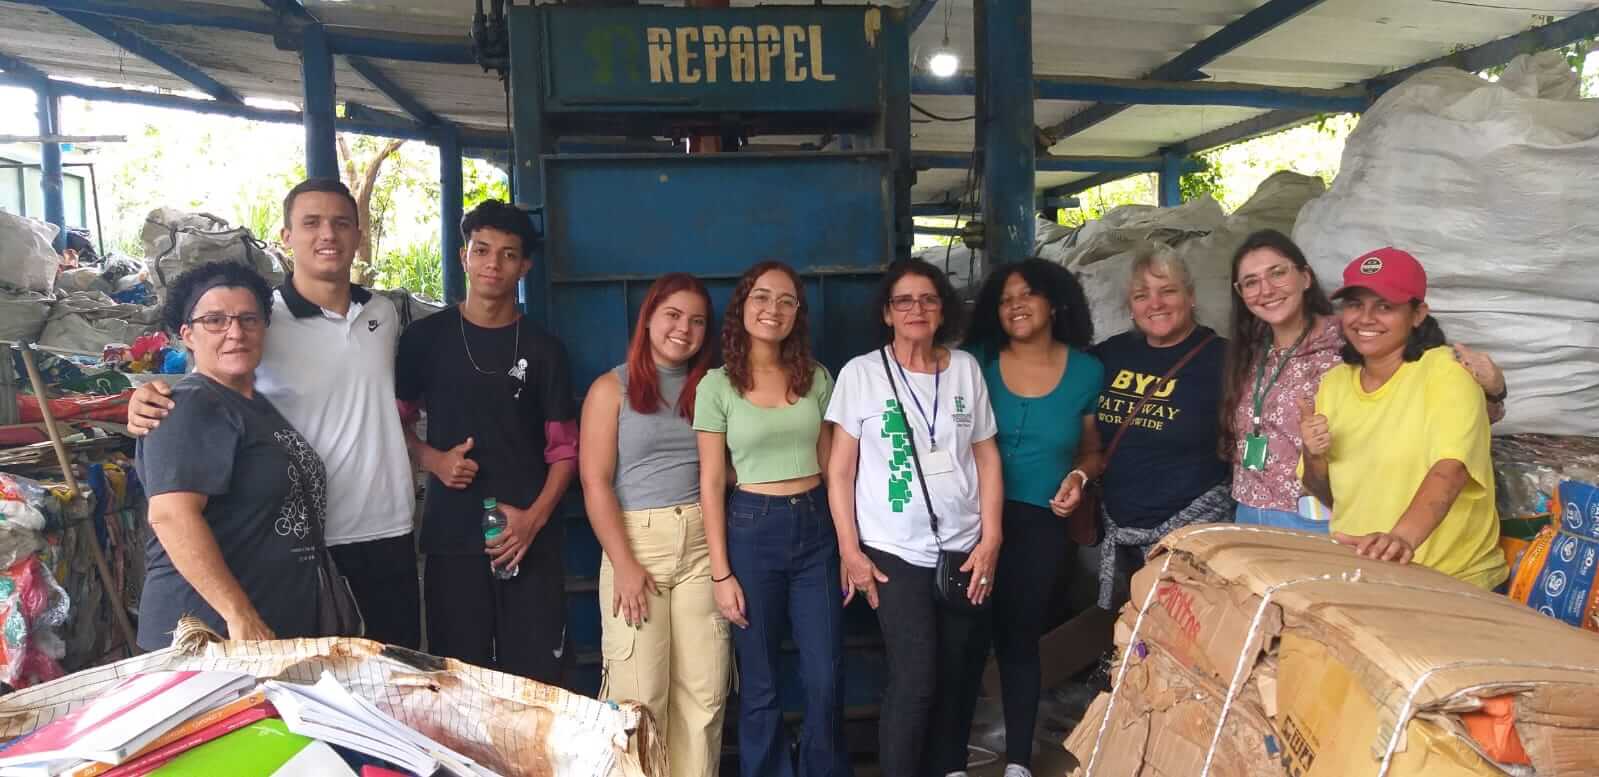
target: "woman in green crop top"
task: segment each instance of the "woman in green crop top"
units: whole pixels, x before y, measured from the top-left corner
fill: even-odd
[[[819,463],[826,460],[831,437],[822,420],[832,391],[832,376],[811,357],[803,284],[794,270],[779,262],[763,262],[746,271],[735,288],[724,316],[722,338],[725,366],[708,372],[698,387],[693,423],[699,446],[701,504],[718,609],[731,622],[740,683],[739,757],[742,777],[791,777],[794,773],[783,740],[779,698],[779,652],[785,624],[790,626],[799,654],[805,712],[799,759],[801,777],[847,777],[850,773],[841,729],[842,609],[838,548]],[[729,460],[737,487],[728,494]]]

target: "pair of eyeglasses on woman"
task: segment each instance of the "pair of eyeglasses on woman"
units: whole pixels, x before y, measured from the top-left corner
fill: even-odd
[[[1248,297],[1256,296],[1262,292],[1267,284],[1274,288],[1283,288],[1289,286],[1296,269],[1292,264],[1279,264],[1269,268],[1262,273],[1244,277],[1233,285],[1243,297]]]
[[[750,293],[748,297],[749,302],[758,309],[763,310],[774,308],[783,313],[794,313],[800,304],[796,297],[787,294],[775,295],[764,290],[758,290]]]
[[[923,310],[939,310],[942,306],[942,299],[936,295],[926,294],[919,297],[911,295],[903,295],[891,297],[889,301],[891,308],[900,312],[906,312],[911,310],[913,306],[919,305]]]
[[[242,330],[249,332],[257,331],[264,327],[266,322],[265,318],[259,314],[253,313],[235,314],[211,313],[195,317],[188,322],[191,325],[198,325],[206,331],[215,334],[219,334],[227,332],[234,321],[238,322]]]

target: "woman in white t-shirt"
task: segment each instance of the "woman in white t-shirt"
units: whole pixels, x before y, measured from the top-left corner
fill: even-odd
[[[888,345],[852,359],[838,375],[826,416],[844,434],[835,435],[828,465],[829,482],[856,486],[830,489],[829,500],[838,534],[846,604],[859,593],[876,609],[885,643],[889,679],[880,714],[879,759],[884,777],[921,777],[928,774],[964,773],[967,741],[988,638],[989,618],[986,608],[1001,540],[1002,484],[996,425],[979,364],[970,354],[945,347],[960,330],[961,304],[945,274],[926,262],[911,259],[889,267],[877,294]],[[938,564],[941,553],[953,553],[959,573],[949,576],[965,585],[938,591]]]

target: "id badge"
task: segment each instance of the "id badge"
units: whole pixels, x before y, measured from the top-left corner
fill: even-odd
[[[1256,434],[1250,434],[1245,437],[1245,448],[1242,462],[1244,469],[1251,471],[1263,471],[1266,465],[1268,448],[1267,439],[1264,435]]]
[[[930,476],[952,472],[954,468],[953,459],[948,450],[921,452],[922,465],[924,474]]]

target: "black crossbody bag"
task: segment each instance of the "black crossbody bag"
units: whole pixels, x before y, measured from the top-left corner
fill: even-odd
[[[938,550],[934,578],[935,598],[942,604],[955,610],[976,611],[987,609],[991,598],[986,598],[979,604],[974,604],[969,597],[972,578],[971,572],[962,572],[961,568],[968,560],[971,553],[944,549],[939,535],[938,518],[934,509],[920,462],[912,422],[898,391],[885,346],[879,353],[897,405],[906,422],[905,426],[917,478],[929,516],[929,522]]]

